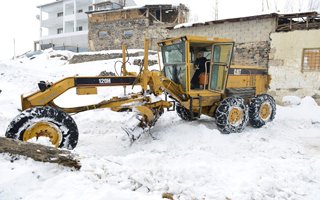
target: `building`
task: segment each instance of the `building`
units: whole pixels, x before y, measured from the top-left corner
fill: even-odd
[[[283,96],[289,95],[304,96],[313,96],[320,104],[320,15],[316,12],[306,12],[304,13],[282,14],[274,13],[270,14],[229,19],[210,21],[204,23],[186,24],[178,25],[169,32],[170,37],[185,35],[199,35],[231,38],[236,42],[234,51],[233,64],[240,65],[259,65],[268,68],[269,72],[272,76],[270,92],[280,103]]]
[[[136,4],[131,0],[120,0],[112,2],[108,1],[98,0],[58,0],[51,3],[46,4],[38,6],[40,13],[39,17],[40,23],[40,39],[38,42],[42,50],[49,47],[54,47],[57,49],[66,49],[75,51],[79,50],[84,51],[88,50],[88,17],[86,12],[96,10],[116,9],[125,6],[133,6]]]
[[[89,20],[89,34],[88,32],[89,46],[90,50],[96,51],[110,49],[120,49],[122,44],[126,44],[130,48],[143,48],[144,37],[151,38],[152,41],[150,47],[152,50],[157,48],[156,42],[168,36],[168,27],[171,27],[180,23],[186,23],[189,11],[187,7],[182,4],[176,5],[167,4],[145,5],[144,6],[124,7],[112,9],[110,4],[104,3],[104,9],[97,9],[87,12]]]

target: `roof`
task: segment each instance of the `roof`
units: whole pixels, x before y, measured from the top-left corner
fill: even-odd
[[[37,8],[48,6],[59,3],[63,2],[63,0],[56,0],[50,3],[44,4],[37,6]],[[126,3],[126,4],[132,6],[137,4],[132,0],[127,0]],[[107,1],[104,1],[96,3],[97,4],[101,3],[105,3]],[[118,4],[118,3],[110,1],[108,2],[110,2]]]
[[[143,9],[159,7],[161,6],[163,10],[168,9],[172,9],[174,8],[183,5],[186,9],[188,8],[184,6],[186,5],[181,4],[177,5],[173,4],[145,4],[147,5],[135,6],[124,7],[121,9],[105,10],[100,10],[90,11],[86,12],[87,14],[98,13],[117,12],[126,10]]]
[[[57,0],[55,1],[50,3],[44,4],[37,6],[37,8],[39,8],[52,5],[57,4],[63,2],[63,0]]]
[[[214,24],[218,24],[228,22],[233,22],[246,21],[258,19],[275,18],[275,17],[284,18],[293,18],[300,17],[313,16],[317,16],[320,14],[317,12],[314,11],[310,12],[306,12],[294,13],[286,14],[272,13],[260,15],[248,16],[244,17],[232,18],[217,20],[201,22],[189,23],[179,24],[173,27],[169,28],[170,29],[174,29],[192,27],[202,26]]]

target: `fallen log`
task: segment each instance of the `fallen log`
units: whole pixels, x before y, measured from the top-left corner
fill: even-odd
[[[52,147],[46,146],[39,144],[10,139],[11,138],[0,137],[0,153],[8,153],[18,155],[26,156],[31,158],[36,161],[55,163],[65,166],[70,167],[72,167],[76,169],[80,169],[81,167],[80,161],[74,158],[73,154],[70,151],[66,150],[59,149]]]

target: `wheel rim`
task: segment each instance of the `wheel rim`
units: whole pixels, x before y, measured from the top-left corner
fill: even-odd
[[[242,109],[241,109],[237,107],[233,107],[233,109],[232,107],[229,113],[228,119],[230,124],[234,126],[240,125],[243,118]]]
[[[271,106],[269,102],[264,102],[263,105],[262,103],[259,111],[259,115],[262,120],[266,121],[270,119],[271,114],[271,110],[272,110]]]
[[[27,141],[34,138],[38,139],[40,137],[45,137],[49,138],[50,142],[56,147],[59,147],[60,143],[61,143],[62,135],[58,127],[54,124],[50,122],[37,122],[30,127],[26,129],[23,135],[23,141]]]

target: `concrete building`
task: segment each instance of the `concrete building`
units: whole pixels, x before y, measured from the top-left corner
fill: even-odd
[[[91,11],[97,10],[116,9],[125,6],[133,6],[136,4],[131,0],[118,0],[114,1],[94,0],[56,0],[54,2],[38,6],[40,13],[39,17],[40,23],[40,39],[38,42],[40,45],[41,49],[43,49],[54,46],[57,49],[66,49],[75,51],[77,50],[84,51],[88,50],[88,17],[86,12]]]
[[[236,42],[233,60],[233,64],[240,65],[257,65],[267,67],[272,77],[270,92],[275,96],[280,104],[283,96],[289,95],[304,96],[313,96],[320,104],[320,15],[316,12],[304,12],[306,13],[282,14],[270,14],[246,17],[230,19],[211,21],[195,24],[186,24],[178,25],[169,32],[170,37],[185,35],[196,35],[232,38]]]
[[[189,11],[187,7],[182,4],[177,5],[163,4],[157,4],[155,5],[148,5],[137,7],[138,6],[130,7],[125,7],[117,9],[106,9],[89,11],[87,12],[89,20],[89,44],[90,50],[96,51],[110,49],[119,49],[124,42],[129,48],[143,48],[144,37],[152,38],[151,46],[150,44],[151,49],[157,49],[157,45],[156,42],[168,36],[168,30],[167,28],[187,21],[188,13]]]

